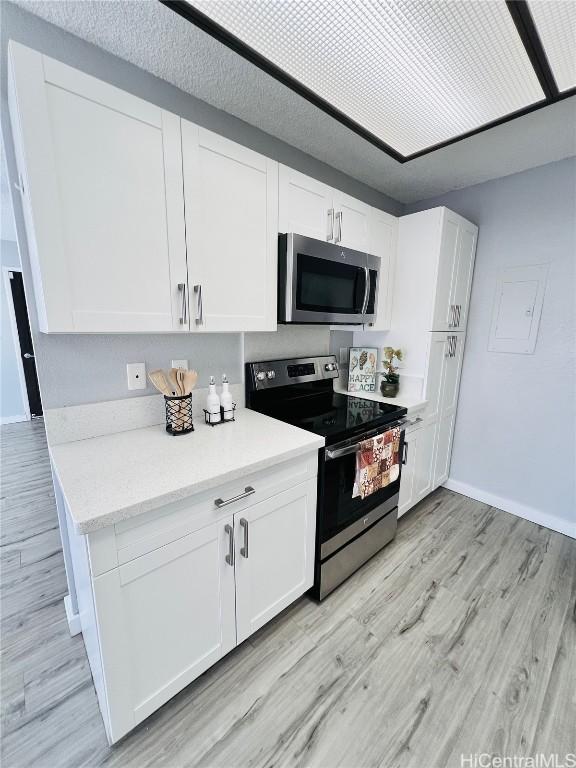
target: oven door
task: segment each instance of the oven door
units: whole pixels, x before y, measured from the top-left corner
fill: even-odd
[[[319,553],[322,560],[328,557],[397,507],[399,495],[401,472],[404,455],[404,429],[401,430],[399,454],[401,458],[399,478],[394,482],[363,499],[359,496],[352,497],[356,471],[356,453],[358,442],[386,431],[399,424],[392,424],[369,434],[323,449],[324,459],[320,467],[320,483],[318,513]]]
[[[280,236],[279,265],[279,320],[283,322],[306,323],[360,324],[364,322],[369,304],[374,315],[376,306],[377,268],[368,269],[368,258],[366,254],[329,243],[293,234]]]

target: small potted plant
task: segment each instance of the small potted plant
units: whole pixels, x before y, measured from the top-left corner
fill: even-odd
[[[383,350],[383,362],[384,374],[380,385],[380,389],[383,396],[392,398],[397,396],[399,389],[399,381],[400,377],[398,371],[398,366],[394,364],[394,360],[402,361],[403,355],[402,350],[391,347],[385,347]]]

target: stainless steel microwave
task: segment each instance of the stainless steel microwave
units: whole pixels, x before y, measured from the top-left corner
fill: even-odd
[[[374,321],[377,303],[379,258],[366,253],[296,234],[290,233],[279,235],[278,302],[278,320],[282,323],[327,324],[362,324]]]

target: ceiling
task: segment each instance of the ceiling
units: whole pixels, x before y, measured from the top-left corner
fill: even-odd
[[[130,62],[195,96],[253,125],[382,192],[404,203],[414,202],[455,189],[524,170],[576,154],[576,96],[558,102],[402,164],[319,108],[156,0],[129,2],[122,0],[17,0],[17,5]]]

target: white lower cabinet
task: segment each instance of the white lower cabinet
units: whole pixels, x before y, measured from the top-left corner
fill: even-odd
[[[405,438],[406,447],[406,463],[402,469],[398,515],[400,517],[433,490],[433,465],[435,438],[437,423],[431,423],[407,430]]]
[[[452,442],[455,419],[455,411],[440,419],[438,423],[433,475],[433,489],[445,483],[449,476],[451,458]]]
[[[234,612],[235,591],[234,570],[224,561],[228,550],[228,537],[225,531],[226,520],[214,524],[157,549],[94,579],[94,594],[110,717],[111,740],[115,741],[168,700],[236,645],[236,632]]]
[[[315,510],[316,480],[311,480],[252,507],[236,517],[235,528],[237,541],[236,576],[236,609],[237,641],[242,642],[307,590],[313,582],[314,554],[314,537],[309,534],[315,530]]]
[[[79,612],[89,660],[109,741],[114,743],[312,586],[314,570],[317,452],[308,457],[287,462],[159,510],[152,511],[85,536],[72,536],[75,581],[79,582]]]

